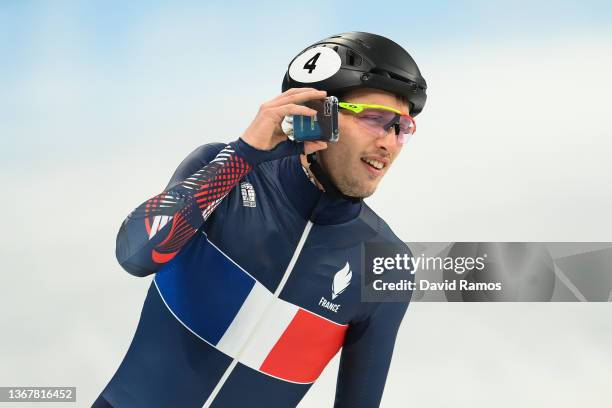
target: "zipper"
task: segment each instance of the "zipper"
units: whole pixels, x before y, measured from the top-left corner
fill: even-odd
[[[202,408],[209,408],[222,388],[234,369],[247,346],[252,338],[253,334],[256,333],[261,323],[264,319],[273,303],[277,299],[291,274],[308,236],[313,225],[312,221],[308,220],[306,225],[303,231],[297,246],[280,282],[275,291],[273,296],[265,307],[264,311],[241,348],[234,358],[213,390],[205,402]]]

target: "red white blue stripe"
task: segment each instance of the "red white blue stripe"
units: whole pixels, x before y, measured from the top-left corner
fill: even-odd
[[[225,354],[254,369],[283,380],[298,383],[312,383],[317,379],[326,365],[342,346],[347,325],[334,322],[279,298],[258,282],[248,273],[207,240],[200,240],[202,253],[199,257],[199,267],[183,265],[183,259],[179,256],[155,276],[155,284],[166,305],[175,317],[190,331]]]

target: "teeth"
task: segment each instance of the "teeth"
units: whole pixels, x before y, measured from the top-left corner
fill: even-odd
[[[384,165],[383,163],[376,160],[367,159],[363,159],[365,162],[376,168],[380,170],[381,169],[385,166]]]

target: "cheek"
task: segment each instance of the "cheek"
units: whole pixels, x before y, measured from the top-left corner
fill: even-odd
[[[330,143],[328,148],[321,153],[326,159],[328,168],[337,170],[344,169],[349,172],[353,172],[361,153],[366,148],[363,144],[363,139],[360,134],[360,129],[357,123],[351,118],[340,116],[339,127],[340,137],[338,143]]]
[[[346,120],[340,120],[339,125],[340,140],[337,144],[342,146],[343,150],[350,151],[358,151],[363,148],[364,140],[361,134],[362,130],[355,121],[350,118],[341,118]]]
[[[341,131],[339,141],[335,143],[329,143],[328,148],[322,151],[321,153],[324,163],[329,170],[336,172],[352,171],[351,167],[355,161],[356,149],[353,141],[350,135],[350,130],[345,130],[345,134]]]
[[[402,147],[401,145],[394,148],[390,151],[391,155],[391,160],[392,162],[398,157],[402,150],[403,146]]]
[[[355,133],[355,121],[351,118],[347,118],[340,115],[339,125],[340,140],[345,139],[351,139]]]

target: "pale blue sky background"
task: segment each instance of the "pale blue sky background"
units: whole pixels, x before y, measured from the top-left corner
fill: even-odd
[[[369,202],[404,241],[612,241],[612,133],[609,114],[612,85],[612,5],[609,1],[234,2],[80,1],[0,1],[0,176],[3,188],[3,232],[0,236],[2,283],[0,287],[0,385],[77,385],[80,406],[88,406],[106,384],[127,351],[150,279],[135,279],[120,269],[114,257],[114,240],[121,221],[136,206],[161,190],[180,161],[201,143],[235,140],[253,119],[259,105],[279,93],[282,77],[291,58],[310,43],[339,32],[355,30],[385,34],[409,50],[429,83],[427,107],[417,119],[419,129]],[[424,406],[517,407],[610,407],[612,401],[607,380],[612,362],[610,304],[473,304],[412,304],[401,328],[382,407]],[[334,359],[300,407],[330,407],[337,364]]]
[[[111,152],[118,146],[168,137],[167,133],[150,131],[161,126],[174,127],[176,122],[202,120],[201,127],[218,118],[227,121],[237,116],[239,124],[247,124],[238,101],[244,101],[249,108],[278,90],[287,63],[302,47],[333,33],[355,30],[371,31],[388,36],[407,48],[413,55],[430,81],[431,94],[434,99],[440,83],[432,82],[430,58],[450,50],[468,49],[472,52],[486,48],[546,46],[578,39],[588,43],[590,37],[611,37],[611,2],[595,1],[492,2],[488,1],[376,2],[327,2],[313,1],[297,3],[223,1],[219,2],[197,2],[125,1],[4,1],[0,6],[1,89],[0,110],[3,138],[2,165],[70,157],[93,150],[98,154]],[[516,72],[527,79],[529,72]]]

